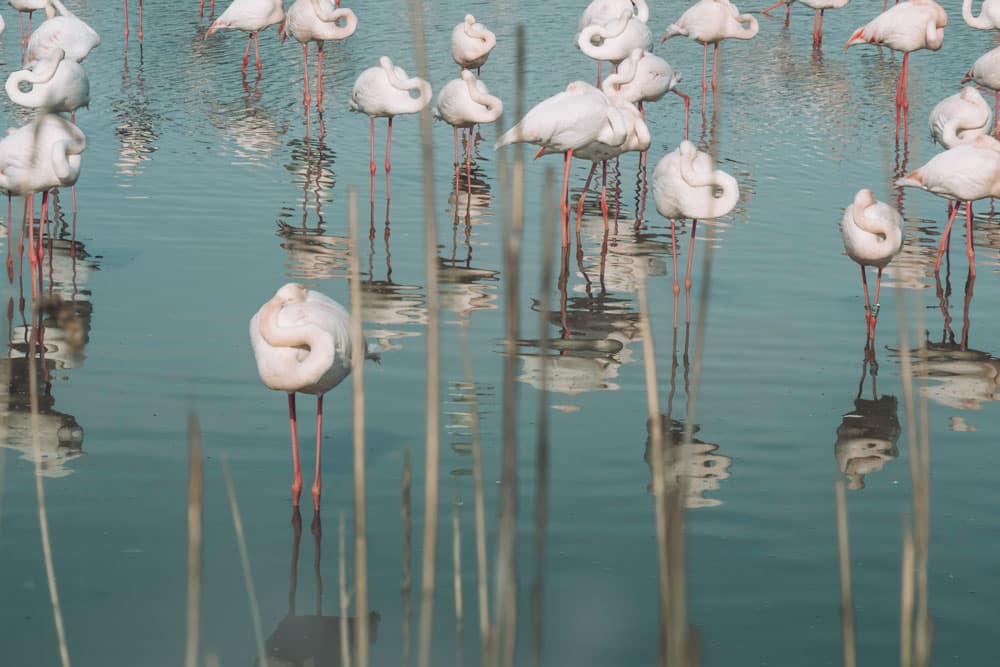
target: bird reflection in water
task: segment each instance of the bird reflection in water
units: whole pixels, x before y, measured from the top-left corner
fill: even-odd
[[[693,423],[689,442],[685,442],[685,422],[673,418],[674,399],[676,395],[678,363],[678,329],[673,329],[671,372],[666,414],[660,415],[663,440],[664,479],[667,491],[683,492],[684,506],[688,508],[714,507],[720,505],[722,501],[716,498],[705,498],[704,493],[718,490],[721,481],[730,477],[731,457],[717,453],[720,445],[706,442],[693,436],[700,431],[700,425]],[[689,342],[690,324],[684,326],[683,361],[683,379],[685,396],[690,397],[690,369]],[[651,479],[647,486],[647,492],[652,492],[652,459],[650,429],[651,424],[647,419],[647,436],[643,458],[650,470]]]
[[[383,350],[401,349],[400,340],[405,338],[419,336],[422,328],[427,322],[426,298],[422,286],[404,284],[393,281],[390,244],[391,226],[389,215],[389,200],[385,204],[385,217],[382,236],[385,256],[385,277],[382,281],[375,278],[376,237],[375,208],[374,200],[370,201],[369,256],[367,280],[361,280],[363,322],[366,326],[365,335],[375,338]],[[378,325],[370,329],[368,325]]]
[[[337,666],[345,664],[342,659],[345,649],[349,656],[357,653],[353,646],[358,618],[346,618],[347,638],[342,637],[343,618],[323,615],[323,584],[321,571],[322,541],[322,527],[319,513],[314,514],[310,530],[314,538],[315,557],[313,563],[316,591],[314,614],[296,614],[296,607],[298,576],[298,564],[302,531],[302,521],[298,507],[293,509],[292,522],[293,533],[287,614],[267,639],[265,647],[268,667],[304,667]],[[373,611],[368,616],[370,645],[376,641],[380,615]]]
[[[613,381],[618,375],[620,366],[633,360],[633,354],[628,345],[640,340],[639,315],[630,299],[613,296],[603,291],[580,297],[568,297],[570,250],[568,245],[562,247],[561,267],[558,281],[559,297],[559,309],[544,314],[545,318],[560,330],[559,337],[546,340],[521,339],[517,342],[521,350],[518,354],[522,362],[521,374],[517,379],[534,387],[573,396],[590,391],[617,390],[620,386]],[[584,268],[582,252],[577,252],[577,265],[586,282],[591,285],[592,281]],[[547,382],[543,388],[541,381],[543,364],[547,373]],[[534,299],[532,308],[537,311],[541,303]]]
[[[886,463],[897,458],[899,453],[897,442],[901,431],[898,416],[898,404],[896,396],[886,395],[878,396],[876,383],[878,366],[874,356],[874,346],[866,343],[861,376],[853,410],[845,414],[836,432],[837,438],[834,447],[834,454],[839,470],[846,476],[848,488],[853,490],[865,488],[865,475],[882,470]],[[865,389],[866,379],[870,379],[871,398],[862,398]]]
[[[120,145],[116,167],[119,174],[134,177],[142,173],[144,165],[158,149],[157,143],[159,136],[156,126],[161,119],[151,111],[141,59],[138,66],[130,69],[127,60],[123,64],[120,95],[111,105],[118,123],[115,129]]]
[[[208,121],[233,142],[236,156],[252,164],[265,163],[282,145],[281,137],[287,130],[287,124],[280,126],[267,107],[261,104],[262,93],[259,87],[259,80],[251,86],[244,78],[242,99],[230,103],[213,100],[208,112]],[[321,145],[324,137],[322,131],[318,139]]]

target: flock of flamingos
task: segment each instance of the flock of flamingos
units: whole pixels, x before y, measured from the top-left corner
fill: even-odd
[[[689,289],[695,224],[729,214],[740,197],[738,182],[687,139],[688,97],[676,89],[682,78],[663,58],[654,55],[647,0],[593,0],[580,16],[577,44],[583,53],[597,61],[597,86],[578,80],[536,105],[496,141],[496,149],[514,143],[534,143],[538,154],[559,153],[564,157],[561,203],[563,244],[568,244],[571,209],[567,185],[573,157],[593,163],[577,205],[577,228],[579,232],[584,197],[598,166],[629,152],[639,152],[643,167],[651,139],[644,108],[672,91],[685,101],[685,138],[656,164],[651,181],[656,210],[671,221],[675,294],[679,293],[675,220],[692,220],[685,284]],[[33,120],[0,140],[0,189],[8,195],[8,222],[12,196],[25,197],[19,257],[27,234],[33,293],[41,280],[42,227],[47,221],[50,190],[76,184],[87,139],[73,122],[73,112],[89,103],[89,80],[81,63],[100,42],[98,34],[57,0],[8,0],[17,11],[28,14],[27,31],[20,20],[25,66],[8,77],[5,90],[13,102],[39,111]],[[318,509],[321,492],[319,464],[323,395],[351,373],[352,354],[378,359],[378,352],[354,337],[350,315],[338,303],[292,282],[280,288],[250,320],[250,336],[261,380],[267,387],[287,393],[295,473],[292,501],[298,506],[302,482],[296,423],[295,393],[317,395],[317,469],[312,495]],[[975,60],[961,82],[971,84],[938,103],[929,117],[931,136],[946,149],[921,167],[897,181],[895,185],[920,188],[949,200],[946,228],[938,247],[936,269],[948,247],[952,225],[964,202],[969,273],[975,275],[972,236],[972,201],[1000,196],[1000,144],[992,135],[1000,105],[1000,51],[998,47]],[[323,105],[323,44],[348,38],[355,32],[359,18],[334,0],[296,0],[285,10],[282,0],[236,0],[210,24],[205,38],[228,28],[248,33],[241,71],[246,74],[253,45],[258,77],[264,72],[256,42],[258,32],[276,24],[282,38],[293,37],[303,48],[303,104]],[[497,41],[494,34],[469,14],[452,32],[451,49],[461,75],[440,88],[432,112],[454,128],[455,176],[460,176],[459,135],[499,119],[503,104],[478,77]],[[847,254],[860,265],[865,297],[865,318],[869,341],[874,339],[882,271],[902,249],[902,216],[864,186],[844,211],[841,229]],[[909,135],[908,72],[911,51],[941,49],[948,16],[934,0],[910,0],[896,4],[848,36],[844,49],[867,43],[904,53],[895,100],[896,141]],[[431,85],[383,57],[356,78],[349,107],[370,117],[370,169],[374,196],[376,118],[388,119],[384,166],[388,199],[393,116],[422,112],[433,100]],[[661,41],[682,35],[703,45],[702,109],[710,86],[716,91],[717,50],[723,39],[752,39],[760,29],[757,20],[727,0],[700,0],[667,27]],[[972,13],[972,0],[963,0],[962,15],[969,27],[1000,30],[1000,0],[986,0],[978,17]],[[813,44],[821,45],[824,11],[844,7],[849,0],[797,0],[815,10]],[[309,43],[316,43],[315,86],[310,85]],[[866,266],[877,269],[874,298],[869,298]],[[47,19],[32,32],[31,12],[44,9]],[[41,193],[41,216],[35,221],[33,195]],[[601,63],[612,63],[613,72],[601,81]],[[993,109],[977,87],[994,91]],[[603,186],[600,205],[607,225],[608,209]],[[13,260],[8,243],[7,273],[13,281]],[[128,36],[128,0],[124,0],[126,40]],[[708,46],[714,50],[711,74],[708,65]],[[768,11],[796,0],[778,0]],[[468,174],[472,140],[464,159]],[[141,0],[138,37],[143,39]]]

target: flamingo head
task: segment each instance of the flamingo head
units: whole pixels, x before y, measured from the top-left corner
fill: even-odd
[[[855,196],[854,201],[854,205],[864,208],[878,203],[872,190],[865,188],[858,191]]]
[[[308,290],[301,283],[287,283],[276,292],[273,299],[283,305],[291,303],[300,303],[306,300]]]

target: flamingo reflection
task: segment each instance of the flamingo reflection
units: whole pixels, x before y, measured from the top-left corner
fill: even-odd
[[[158,149],[159,134],[156,127],[160,120],[159,116],[150,110],[150,102],[147,94],[143,67],[141,63],[135,69],[130,69],[126,60],[122,70],[120,96],[111,104],[118,123],[114,130],[120,144],[116,166],[119,174],[136,177],[142,173],[143,165]]]

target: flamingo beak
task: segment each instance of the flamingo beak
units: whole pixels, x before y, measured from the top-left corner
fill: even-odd
[[[213,34],[218,31],[221,26],[218,20],[211,24],[205,35],[205,39],[206,39]]]

